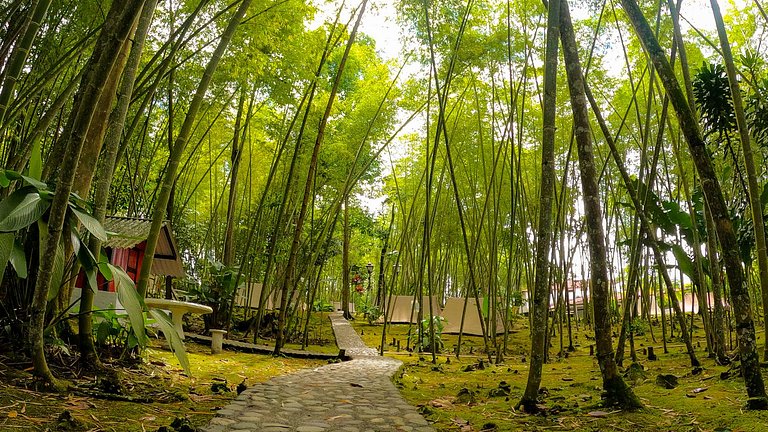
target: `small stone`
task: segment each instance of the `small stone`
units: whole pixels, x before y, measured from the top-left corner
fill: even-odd
[[[658,374],[656,380],[656,384],[664,388],[669,389],[673,389],[677,387],[678,383],[678,377],[674,375],[670,374]]]
[[[258,428],[258,425],[254,423],[247,422],[244,422],[235,424],[229,426],[233,429],[237,430],[256,429]]]

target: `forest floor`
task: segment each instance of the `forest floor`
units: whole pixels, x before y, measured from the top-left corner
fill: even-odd
[[[768,430],[768,411],[745,411],[746,395],[743,381],[738,375],[721,380],[721,373],[730,371],[728,366],[720,366],[707,357],[702,330],[696,328],[697,354],[704,369],[694,374],[683,344],[677,337],[668,340],[668,353],[664,354],[660,336],[662,328],[654,326],[655,343],[649,333],[635,337],[638,359],[644,370],[642,375],[627,380],[647,408],[637,412],[625,412],[600,406],[602,385],[596,357],[590,355],[592,329],[573,330],[575,351],[558,357],[560,339],[557,335],[552,340],[550,362],[544,365],[541,395],[546,411],[538,415],[529,415],[514,409],[524,390],[527,381],[529,344],[527,322],[519,319],[508,337],[506,354],[503,362],[492,364],[485,355],[481,337],[463,336],[460,360],[451,354],[457,345],[457,335],[441,335],[446,348],[437,358],[437,364],[433,364],[431,353],[406,352],[409,325],[388,325],[386,355],[402,360],[405,365],[395,377],[396,384],[407,401],[418,408],[438,431],[524,431],[543,430],[592,431],[743,431]],[[357,320],[354,325],[368,346],[380,347],[382,327]],[[658,374],[674,374],[679,380],[676,388],[666,389],[655,383]],[[642,351],[652,346],[659,360],[649,361]],[[628,347],[624,366],[631,365]],[[393,340],[400,342],[400,351],[392,344]],[[565,333],[564,344],[567,348],[569,339]],[[758,338],[759,349],[762,354],[762,340]],[[503,335],[498,335],[499,344],[503,341]]]
[[[77,348],[61,346],[48,351],[49,362],[55,374],[75,385],[77,389],[65,395],[36,391],[38,383],[31,373],[31,362],[22,355],[9,353],[0,355],[0,431],[81,431],[152,432],[160,430],[186,432],[207,424],[219,408],[227,405],[237,394],[237,384],[251,385],[300,370],[325,365],[326,361],[290,358],[227,351],[216,355],[211,354],[210,347],[189,341],[185,343],[191,367],[191,377],[187,376],[172,353],[168,350],[166,340],[153,338],[142,361],[130,363],[102,359],[120,380],[105,379],[80,370],[76,355],[69,355]],[[313,314],[309,337],[312,344],[306,350],[338,353],[327,313]],[[202,320],[191,320],[185,328],[194,331],[201,331]],[[242,332],[233,329],[232,336],[237,339],[244,339]],[[123,385],[118,391],[111,386],[117,381]],[[285,346],[298,349],[300,345],[292,343]]]
[[[721,374],[729,371],[729,366],[720,366],[706,356],[702,331],[696,327],[697,352],[704,368],[694,375],[682,343],[676,337],[668,340],[669,353],[663,353],[659,327],[654,326],[655,342],[649,332],[634,339],[645,374],[628,380],[647,408],[638,412],[624,412],[600,406],[601,380],[596,359],[590,355],[591,329],[573,329],[574,351],[558,357],[560,336],[553,337],[550,362],[543,367],[542,404],[547,408],[544,414],[528,415],[513,409],[524,389],[527,378],[528,332],[526,319],[519,319],[509,334],[504,361],[497,364],[487,362],[481,337],[463,336],[460,360],[452,354],[458,342],[457,335],[441,335],[446,349],[437,356],[437,364],[431,363],[431,353],[407,352],[409,325],[394,325],[387,328],[387,355],[402,360],[405,366],[395,375],[395,384],[408,402],[418,408],[438,431],[477,432],[483,430],[513,431],[554,430],[598,431],[747,431],[768,429],[768,412],[745,411],[746,396],[743,381],[737,375],[721,380]],[[228,352],[212,356],[209,346],[187,343],[193,377],[186,377],[163,340],[154,340],[143,362],[137,365],[112,364],[125,386],[122,393],[134,401],[106,400],[81,391],[60,395],[36,391],[30,363],[9,355],[0,355],[0,431],[32,430],[37,431],[155,431],[183,418],[190,429],[207,424],[219,407],[226,406],[235,395],[238,383],[252,384],[302,369],[323,365],[323,361],[272,357],[265,355]],[[51,360],[57,374],[83,386],[103,387],[106,383],[76,369],[63,353]],[[378,347],[381,340],[382,325],[368,325],[360,316],[353,325],[369,347]],[[318,340],[328,339],[335,350],[327,318],[318,314],[318,327],[311,330]],[[677,388],[665,389],[655,383],[658,374],[674,374],[679,380]],[[653,346],[659,360],[648,361],[642,351]],[[631,363],[628,353],[624,366]],[[563,344],[569,345],[566,333]]]

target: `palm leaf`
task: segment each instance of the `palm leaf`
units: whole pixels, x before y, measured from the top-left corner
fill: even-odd
[[[23,247],[16,242],[14,242],[13,245],[9,260],[11,264],[16,272],[19,278],[26,279],[28,275],[27,268],[27,262],[25,254]]]

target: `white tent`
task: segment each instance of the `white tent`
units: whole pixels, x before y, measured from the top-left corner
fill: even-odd
[[[447,298],[445,308],[443,311],[442,316],[445,321],[442,333],[449,334],[458,334],[460,331],[465,299],[461,298]],[[478,313],[477,304],[474,298],[468,298],[466,301],[466,311],[463,329],[463,333],[469,335],[482,335],[481,318]],[[504,333],[504,327],[500,311],[498,311],[496,318],[496,334]],[[490,334],[492,330],[488,325],[490,320],[485,320],[486,328],[486,333]],[[483,303],[483,298],[479,298],[481,307]]]
[[[236,305],[241,307],[258,308],[259,304],[259,301],[262,289],[262,283],[251,283],[239,289],[236,298]],[[272,299],[268,297],[265,300],[265,309],[273,309]]]
[[[419,314],[419,309],[420,305],[417,301],[415,296],[409,295],[394,295],[389,298],[387,309],[387,322],[392,323],[417,323]],[[432,312],[434,316],[441,316],[442,310],[436,296],[431,296]],[[430,296],[422,296],[423,312],[423,319],[428,319]]]
[[[387,306],[385,310],[387,317],[387,322],[392,323],[413,323],[416,321],[417,313],[416,313],[418,305],[416,303],[414,296],[400,295],[393,295],[388,298]]]
[[[432,312],[433,316],[442,316],[442,309],[439,304],[437,296],[431,296]],[[423,315],[424,319],[428,318],[430,311],[430,304],[429,306],[430,296],[423,296],[422,299],[423,311]]]

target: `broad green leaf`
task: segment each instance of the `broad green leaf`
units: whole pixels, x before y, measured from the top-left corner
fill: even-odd
[[[119,267],[109,264],[109,268],[113,275],[113,280],[119,301],[123,306],[128,314],[130,323],[140,342],[144,345],[146,344],[145,324],[143,311],[144,307],[142,298],[136,290],[134,283],[126,273]]]
[[[107,235],[105,230],[101,223],[97,220],[91,216],[73,207],[70,207],[78,219],[89,232],[97,238],[103,242],[107,240]]]
[[[150,309],[149,313],[156,321],[168,343],[170,348],[178,360],[180,364],[189,377],[191,376],[189,360],[186,353],[184,345],[169,316],[164,311],[157,309]]]
[[[6,178],[12,181],[18,180],[22,180],[23,178],[21,174],[15,171],[11,170],[4,170],[4,174]]]
[[[688,278],[694,279],[694,264],[690,258],[680,245],[674,244],[672,247],[672,251],[678,263],[680,269]]]
[[[41,181],[36,178],[31,177],[22,175],[22,179],[27,183],[35,188],[39,191],[41,192],[45,191],[50,192],[50,190],[47,184]]]
[[[73,248],[73,252],[76,257],[80,252],[80,248],[82,244],[79,237],[79,233],[75,230],[70,229],[70,241]]]
[[[47,299],[50,301],[56,298],[64,279],[65,266],[64,249],[63,245],[60,243],[57,248],[56,255],[54,261],[53,272],[49,291]],[[47,224],[45,230],[47,238]],[[42,247],[41,252],[42,254]]]
[[[14,192],[0,203],[0,232],[14,232],[27,227],[40,219],[50,205],[50,202],[41,198],[40,194],[31,187],[24,187]]]
[[[29,168],[28,173],[29,177],[36,179],[42,179],[42,162],[40,140],[34,140],[31,150],[29,162]]]
[[[97,272],[93,269],[95,268],[91,268],[87,269],[84,269],[84,270],[86,277],[87,283],[91,290],[95,292],[98,291],[98,285]]]
[[[100,323],[97,328],[96,337],[98,343],[102,344],[106,342],[110,335],[111,326],[109,322],[105,320]]]
[[[2,281],[4,274],[6,268],[11,255],[12,251],[14,247],[14,233],[2,233],[0,236],[0,281]]]
[[[81,245],[77,247],[78,251],[77,258],[83,268],[87,270],[92,269],[98,265],[96,259],[91,252],[86,246],[81,244]],[[76,242],[80,242],[79,237]]]
[[[21,245],[16,242],[13,243],[13,248],[10,255],[10,262],[17,274],[19,278],[26,279],[28,274],[27,267],[27,262],[24,249]]]
[[[5,188],[9,186],[10,184],[10,180],[7,176],[5,172],[5,170],[0,170],[0,187]]]
[[[113,274],[108,263],[104,262],[99,262],[98,265],[99,272],[101,273],[106,280],[113,280]]]

